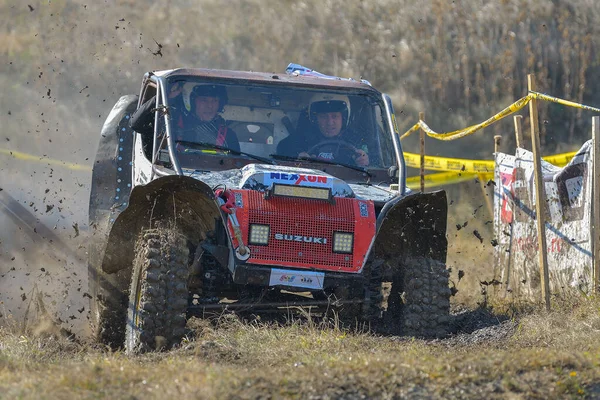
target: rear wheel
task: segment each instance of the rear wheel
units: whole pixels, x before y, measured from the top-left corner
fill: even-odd
[[[154,350],[169,349],[180,342],[185,333],[186,317],[188,302],[188,280],[189,272],[187,264],[189,251],[184,236],[171,229],[151,229],[143,232],[136,244],[136,251],[130,288],[127,318],[125,348],[128,353],[133,353]]]
[[[428,338],[443,337],[447,335],[449,329],[450,315],[450,302],[449,273],[443,263],[429,258],[421,257],[416,257],[408,260],[401,267],[398,272],[393,274],[392,282],[386,314],[384,319],[388,328],[392,327],[393,331],[402,335]]]

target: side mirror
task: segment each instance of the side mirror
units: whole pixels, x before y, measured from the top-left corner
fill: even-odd
[[[399,168],[396,166],[392,166],[388,168],[388,176],[391,178],[399,178]]]

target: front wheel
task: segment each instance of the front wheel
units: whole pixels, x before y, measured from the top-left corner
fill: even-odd
[[[187,264],[189,251],[186,245],[186,238],[172,229],[150,229],[142,232],[136,244],[135,254],[128,306],[125,345],[126,352],[133,353],[154,350],[169,349],[180,342],[185,333],[186,317],[188,302],[188,282],[189,270]]]
[[[446,336],[449,330],[450,314],[450,300],[451,291],[449,287],[449,273],[444,263],[425,257],[409,258],[394,275],[388,301],[388,305],[385,317],[386,325],[395,327],[394,331],[399,331],[402,335],[429,338],[438,338]]]
[[[101,271],[93,270],[94,275],[90,275],[91,296],[90,305],[91,326],[94,338],[100,343],[106,346],[112,350],[117,350],[123,348],[125,333],[125,323],[127,311],[127,303],[128,297],[127,293],[129,276],[125,276],[132,271],[129,269],[113,274],[107,274]]]

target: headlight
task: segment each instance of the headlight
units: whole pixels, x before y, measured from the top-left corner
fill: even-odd
[[[286,185],[274,183],[271,195],[278,196],[314,199],[321,200],[332,201],[331,190],[327,188],[310,187],[294,185]]]
[[[270,225],[250,224],[249,237],[249,244],[256,245],[267,245],[268,243],[270,231]]]
[[[333,239],[333,252],[338,253],[344,253],[351,254],[353,250],[353,234],[344,232],[334,232]]]

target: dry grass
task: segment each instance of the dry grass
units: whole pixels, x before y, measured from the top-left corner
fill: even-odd
[[[0,0],[0,10],[9,17],[0,21],[0,52],[6,59],[0,77],[6,90],[0,102],[4,115],[2,141],[7,148],[88,164],[93,158],[101,123],[119,95],[138,92],[141,75],[147,70],[189,66],[281,72],[288,62],[299,62],[325,73],[366,78],[393,97],[401,130],[415,122],[419,111],[426,111],[426,120],[435,130],[453,130],[484,119],[524,94],[527,73],[535,73],[542,91],[598,106],[598,44],[591,39],[599,35],[600,3],[590,0],[423,1],[306,0],[265,3],[257,0],[220,2],[150,2],[146,8],[129,0],[116,1],[110,6],[75,0],[31,3],[35,11],[12,1]],[[531,305],[492,303],[482,282],[494,279],[491,220],[476,182],[468,182],[450,190],[449,245],[448,265],[454,269],[451,277],[459,292],[453,299],[455,307],[487,305],[512,321],[441,341],[428,342],[347,332],[333,324],[295,320],[287,324],[247,323],[227,317],[215,324],[195,320],[196,335],[175,351],[132,358],[65,338],[60,331],[44,321],[23,332],[23,326],[4,322],[0,330],[0,398],[62,399],[83,398],[510,398],[600,397],[600,304],[597,300],[553,301],[553,312],[547,313]],[[572,150],[589,136],[589,117],[573,110],[542,104],[540,112],[546,152]],[[491,158],[492,133],[504,133],[503,149],[513,150],[511,121],[507,120],[486,132],[452,144],[427,141],[427,154]],[[8,174],[25,170],[35,186],[42,188],[78,180],[72,176],[52,175],[47,166],[14,164],[3,164]],[[67,229],[79,216],[86,202],[66,208]],[[408,152],[417,148],[414,137],[403,143]],[[4,246],[2,256],[9,261],[14,251]]]
[[[218,321],[192,320],[190,324],[195,336],[185,341],[181,348],[170,352],[129,357],[51,335],[17,335],[4,327],[0,333],[0,397],[13,398],[263,398],[390,398],[404,396],[415,398],[536,398],[594,397],[600,394],[600,301],[586,298],[575,304],[555,302],[553,312],[526,312],[512,305],[513,320],[507,322],[512,328],[508,336],[494,335],[492,326],[488,339],[475,344],[466,338],[477,334],[460,333],[449,339],[428,342],[395,337],[379,337],[367,332],[353,332],[340,329],[334,322],[312,322],[303,318],[292,319],[286,323],[262,322],[244,322],[233,316],[223,316]]]

